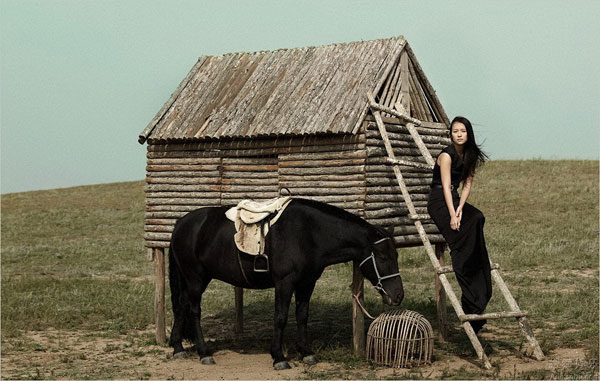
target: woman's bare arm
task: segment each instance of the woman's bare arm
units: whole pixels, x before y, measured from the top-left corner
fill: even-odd
[[[453,205],[451,189],[451,158],[449,154],[444,152],[440,154],[437,160],[440,168],[441,179],[444,197],[451,219],[450,223],[452,230],[459,230],[460,220],[457,216]]]
[[[462,212],[464,205],[466,202],[470,194],[472,185],[473,177],[469,176],[463,183],[459,205],[456,210],[456,214],[459,219],[460,221],[462,217]]]

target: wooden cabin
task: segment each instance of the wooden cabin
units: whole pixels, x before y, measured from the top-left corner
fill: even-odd
[[[175,221],[189,211],[205,206],[233,205],[245,198],[266,199],[277,197],[279,188],[288,187],[293,196],[319,200],[345,209],[364,218],[373,224],[393,229],[396,246],[404,247],[422,244],[405,205],[391,167],[385,163],[386,153],[380,134],[369,110],[367,92],[373,93],[378,104],[392,108],[399,101],[411,116],[421,121],[417,129],[434,158],[449,141],[446,134],[448,118],[408,43],[401,35],[394,38],[272,51],[246,52],[201,57],[139,137],[140,144],[147,143],[147,160],[145,226],[145,246],[151,250],[157,262],[157,310],[164,301],[164,255]],[[425,162],[401,119],[384,113],[383,118],[397,159]],[[432,171],[403,166],[402,171],[418,213],[425,213]],[[423,224],[433,243],[444,243],[433,222]]]

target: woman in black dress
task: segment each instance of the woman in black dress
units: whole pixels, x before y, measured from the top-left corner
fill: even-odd
[[[490,299],[492,292],[490,265],[483,232],[485,218],[479,210],[466,202],[470,193],[476,168],[486,161],[487,157],[476,144],[472,126],[468,119],[458,116],[453,119],[450,125],[450,131],[452,143],[442,151],[436,160],[428,203],[428,212],[449,245],[453,269],[462,291],[461,303],[465,314],[482,314]],[[477,334],[486,321],[471,321],[472,328]],[[460,196],[457,190],[461,182],[463,186]]]

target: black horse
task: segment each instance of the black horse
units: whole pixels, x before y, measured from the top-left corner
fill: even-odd
[[[309,311],[309,302],[317,280],[327,266],[352,260],[359,262],[362,273],[378,290],[386,304],[399,305],[404,297],[403,287],[397,264],[397,252],[389,233],[344,210],[322,203],[305,199],[293,199],[266,237],[265,251],[269,257],[270,272],[253,272],[253,256],[239,252],[233,238],[235,231],[234,223],[225,217],[226,207],[201,208],[186,215],[177,222],[172,235],[169,253],[169,274],[174,320],[170,341],[175,356],[183,352],[182,339],[186,338],[194,343],[203,364],[214,364],[204,340],[200,320],[202,295],[211,280],[217,279],[239,287],[257,289],[275,288],[275,309],[273,337],[270,350],[276,370],[287,369],[289,365],[282,351],[283,331],[286,325],[291,297],[295,293],[297,330],[297,348],[305,363],[312,364],[317,361],[307,339],[307,323]]]

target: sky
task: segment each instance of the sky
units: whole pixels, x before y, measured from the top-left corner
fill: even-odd
[[[514,159],[599,159],[600,140],[600,52],[598,48],[600,1],[437,1],[377,1],[371,0],[255,1],[56,0],[0,0],[0,192],[5,193],[144,179],[146,146],[139,145],[137,137],[163,105],[200,56],[243,51],[256,51],[405,36],[449,116],[464,115],[473,122],[477,140],[493,160]]]

